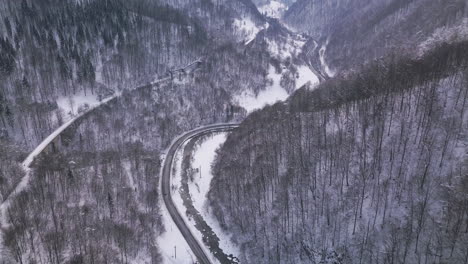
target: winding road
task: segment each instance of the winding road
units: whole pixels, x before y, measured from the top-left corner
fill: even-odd
[[[228,131],[238,127],[238,124],[230,123],[223,124],[217,124],[205,126],[189,131],[175,139],[170,146],[166,155],[162,172],[162,179],[161,186],[163,199],[167,209],[173,220],[198,260],[199,263],[204,264],[210,264],[212,263],[203,248],[195,238],[176,207],[173,202],[171,194],[170,182],[172,169],[172,166],[176,152],[183,143],[192,138],[207,134],[214,133],[212,132]]]

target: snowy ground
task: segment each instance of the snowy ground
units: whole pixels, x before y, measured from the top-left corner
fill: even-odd
[[[281,18],[284,12],[286,11],[287,7],[287,6],[280,2],[275,0],[271,0],[268,4],[261,6],[258,8],[259,12],[267,16],[274,18]]]
[[[307,66],[303,65],[299,66],[298,67],[298,74],[299,78],[297,79],[296,80],[296,89],[297,89],[309,82],[313,86],[318,84],[319,82],[319,80],[315,73]]]
[[[80,92],[80,93],[73,95],[65,97],[59,97],[56,102],[59,108],[64,112],[66,117],[76,116],[80,111],[86,110],[86,107],[92,107],[97,105],[100,103],[96,95],[89,92],[85,94],[84,92]]]
[[[281,86],[282,73],[290,78],[288,69],[286,62],[298,57],[308,40],[306,35],[289,32],[287,35],[279,38],[265,38],[270,55],[280,61],[281,68],[284,69],[281,73],[277,73],[274,67],[270,65],[267,78],[271,81],[266,85],[265,89],[261,90],[257,95],[248,89],[234,96],[234,102],[245,109],[250,113],[255,110],[260,109],[269,104],[273,104],[279,101],[283,101],[288,98],[291,89],[297,89],[310,82],[313,87],[319,83],[319,79],[313,71],[304,63],[296,65],[297,71],[295,82],[295,87],[286,89]],[[234,25],[240,32],[244,32],[244,38],[248,43],[254,39],[258,32],[263,29],[268,28],[268,24],[262,28],[257,26],[247,17],[242,20],[235,20]],[[287,7],[276,0],[272,0],[266,5],[260,7],[259,12],[266,13],[270,16],[277,17]],[[332,73],[326,64],[324,58],[325,48],[321,53],[320,59],[327,73]]]
[[[274,67],[270,65],[268,76],[268,78],[272,80],[272,84],[267,86],[264,90],[260,91],[256,97],[253,92],[249,90],[244,90],[241,94],[237,95],[234,99],[238,104],[249,112],[249,113],[255,110],[263,108],[266,104],[274,104],[275,102],[285,100],[288,96],[287,92],[280,84],[281,74],[276,73]]]
[[[272,81],[270,85],[267,85],[265,89],[259,92],[257,96],[250,90],[246,90],[239,94],[234,97],[234,101],[236,102],[250,113],[255,110],[263,108],[264,106],[273,104],[279,101],[283,101],[287,99],[289,95],[286,90],[282,87],[280,83],[282,75],[281,73],[277,73],[274,67],[270,65],[267,78]],[[298,67],[298,77],[296,80],[296,89],[300,88],[300,87],[309,82],[313,85],[320,83],[318,78],[306,65],[302,65]]]
[[[221,133],[208,138],[201,143],[196,149],[193,154],[192,168],[198,169],[198,173],[194,178],[193,182],[189,182],[189,191],[196,209],[200,212],[204,219],[217,235],[220,240],[220,247],[227,255],[231,254],[238,257],[240,253],[238,246],[231,241],[230,235],[224,232],[216,218],[211,213],[210,207],[208,205],[207,194],[209,190],[211,181],[213,177],[211,170],[211,166],[215,159],[216,151],[226,139],[226,133]]]
[[[163,220],[164,227],[166,228],[166,232],[161,235],[157,238],[158,246],[161,254],[163,258],[163,263],[170,264],[180,264],[195,263],[196,259],[187,243],[184,238],[175,224],[172,220],[167,210],[164,206],[161,206],[161,213]]]

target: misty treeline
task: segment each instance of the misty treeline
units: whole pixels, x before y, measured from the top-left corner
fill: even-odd
[[[334,0],[330,1],[308,0],[298,0],[289,8],[284,17],[285,22],[308,33],[326,48],[325,59],[332,68],[339,71],[350,69],[367,61],[394,53],[403,53],[413,55],[415,48],[439,31],[446,32],[461,25],[461,21],[468,19],[468,6],[465,0],[415,0],[411,1],[403,0]],[[466,25],[459,29],[467,34]],[[313,53],[308,53],[310,57],[317,56]]]
[[[253,113],[230,135],[218,154],[209,198],[217,217],[239,242],[246,255],[242,261],[249,263],[468,263],[468,159],[467,155],[468,141],[468,42],[441,44],[418,59],[402,59],[396,56],[374,62],[361,71],[323,83],[314,90],[303,88],[298,91],[285,103],[279,103]]]

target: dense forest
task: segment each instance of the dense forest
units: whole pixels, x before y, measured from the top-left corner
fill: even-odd
[[[209,197],[219,219],[241,244],[245,254],[243,262],[254,263],[466,263],[468,259],[466,245],[468,241],[468,159],[467,155],[468,133],[468,101],[468,42],[443,43],[419,57],[410,58],[395,56],[374,62],[356,73],[324,82],[315,89],[301,88],[285,103],[278,103],[253,113],[230,135],[220,151],[213,169],[215,174]]]

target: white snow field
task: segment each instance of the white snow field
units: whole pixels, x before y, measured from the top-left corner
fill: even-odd
[[[167,210],[163,205],[160,208],[164,226],[167,231],[157,237],[158,246],[163,259],[163,263],[170,264],[178,264],[195,263],[196,259],[187,243],[177,227],[173,221]]]
[[[282,75],[281,73],[277,73],[274,67],[270,65],[268,73],[268,79],[272,80],[271,84],[267,85],[265,89],[261,91],[256,95],[250,90],[246,90],[239,94],[234,97],[234,101],[238,103],[242,107],[249,113],[262,108],[267,105],[273,104],[277,102],[286,100],[289,96],[288,92],[282,87],[280,83]],[[312,86],[312,87],[318,84],[319,80],[315,73],[313,73],[311,69],[304,65],[300,65],[302,66],[298,66],[298,77],[296,80],[296,90],[309,82]]]
[[[78,114],[80,109],[85,110],[87,105],[89,107],[94,107],[100,103],[96,95],[89,92],[85,94],[83,91],[75,95],[60,97],[56,101],[59,108],[64,112],[66,116],[74,116]]]
[[[260,91],[256,96],[252,91],[248,90],[244,91],[240,94],[235,96],[234,100],[249,113],[255,110],[260,109],[269,104],[273,104],[278,101],[283,101],[289,96],[287,92],[280,84],[281,74],[276,73],[274,67],[270,65],[269,69],[268,78],[272,80],[272,84],[267,86],[264,90]]]
[[[297,71],[298,69],[298,74],[299,78],[297,79],[296,80],[296,89],[297,89],[309,82],[313,86],[317,85],[319,82],[319,80],[315,73],[307,66],[303,65],[299,66],[298,65]]]

